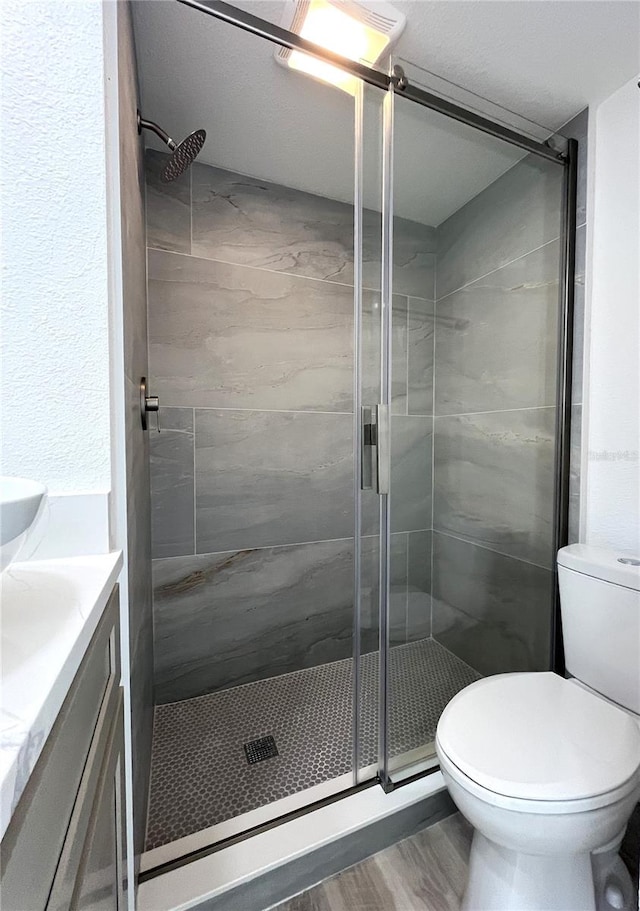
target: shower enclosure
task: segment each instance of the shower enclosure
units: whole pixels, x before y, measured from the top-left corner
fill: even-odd
[[[142,876],[320,802],[378,781],[387,790],[436,768],[434,741],[438,716],[455,693],[484,674],[552,668],[562,658],[555,639],[555,551],[566,538],[570,340],[576,143],[525,124],[505,126],[502,112],[478,113],[479,99],[452,100],[434,78],[403,61],[391,61],[389,75],[353,65],[346,92],[274,66],[272,40],[284,42],[279,31],[221,3],[149,4],[134,4],[144,110],[162,120],[194,86],[185,85],[156,113],[149,85],[180,82],[180,61],[156,50],[155,36],[193,22],[194,55],[207,52],[215,115],[199,160],[169,185],[159,179],[168,156],[152,147],[146,151],[147,205],[149,386],[160,401],[160,434],[151,433],[154,581],[155,721],[149,820]],[[233,93],[223,88],[228,73],[235,71]],[[288,116],[277,115],[279,91]]]

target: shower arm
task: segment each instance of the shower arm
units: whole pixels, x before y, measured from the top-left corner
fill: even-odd
[[[177,146],[173,139],[157,124],[154,122],[143,119],[139,110],[137,113],[137,120],[138,134],[141,134],[143,129],[147,129],[153,132],[168,146],[171,151],[175,150]]]

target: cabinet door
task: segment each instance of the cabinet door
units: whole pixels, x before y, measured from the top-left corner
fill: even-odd
[[[77,811],[70,827],[46,911],[124,911],[126,904],[125,822],[124,813],[124,738],[122,689],[120,691],[116,710],[112,716],[108,734],[101,743],[99,772],[92,781],[90,774],[80,790]]]
[[[120,677],[119,645],[118,590],[116,586],[95,632],[58,716],[23,792],[2,841],[0,856],[2,911],[41,911],[46,905],[72,819],[76,813],[77,797],[87,776],[87,759],[92,753],[92,745],[104,728],[104,742],[97,743],[102,757],[117,703]]]
[[[124,753],[122,701],[121,701],[113,737],[97,790],[92,816],[82,857],[71,907],[80,911],[124,911],[126,904],[126,876],[124,850]]]

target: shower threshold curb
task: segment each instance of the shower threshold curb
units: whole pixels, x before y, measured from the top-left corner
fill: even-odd
[[[447,792],[441,772],[437,771],[386,794],[379,786],[371,787],[139,884],[137,900],[138,911],[227,911],[232,907],[248,911],[259,911],[277,904],[382,849],[454,813],[455,808]]]

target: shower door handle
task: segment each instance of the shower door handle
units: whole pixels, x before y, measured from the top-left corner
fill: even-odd
[[[389,405],[379,404],[376,407],[376,461],[377,491],[379,495],[390,493],[390,471],[391,467],[390,446],[390,418]]]
[[[373,489],[375,476],[375,486],[377,494],[388,494],[390,487],[390,457],[389,440],[390,436],[389,413],[389,406],[380,404],[373,407],[363,407],[361,413],[361,490]],[[373,451],[375,447],[375,468],[373,460]]]
[[[364,406],[361,410],[361,490],[369,490],[373,488],[373,448],[376,444],[376,425],[373,421],[374,411],[372,407]]]

